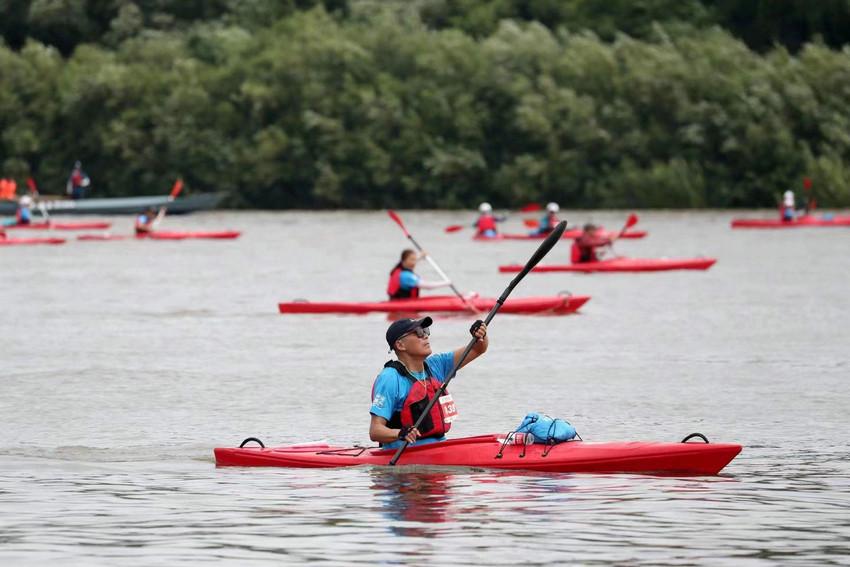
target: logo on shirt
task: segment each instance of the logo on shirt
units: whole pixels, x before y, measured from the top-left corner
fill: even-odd
[[[384,406],[386,399],[382,394],[377,394],[372,401],[372,406],[376,407],[377,408],[382,409]]]

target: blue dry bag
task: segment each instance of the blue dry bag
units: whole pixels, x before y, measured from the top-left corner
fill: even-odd
[[[535,439],[535,443],[550,444],[555,444],[573,439],[576,435],[576,430],[571,424],[561,419],[553,419],[547,415],[536,412],[530,412],[525,417],[520,425],[516,430],[517,433],[531,433]]]

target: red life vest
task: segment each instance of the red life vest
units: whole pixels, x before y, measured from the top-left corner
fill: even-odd
[[[582,246],[580,243],[581,238],[576,238],[571,247],[571,263],[574,264],[599,261],[593,246]]]
[[[497,225],[495,217],[491,214],[481,214],[476,223],[478,234],[481,234],[488,230],[497,231]]]
[[[426,363],[424,367],[427,377],[424,381],[418,380],[397,360],[385,362],[384,368],[393,368],[402,376],[411,381],[411,389],[403,404],[401,411],[393,413],[387,425],[391,428],[401,428],[413,426],[420,416],[425,407],[434,396],[441,385],[432,375]],[[457,413],[453,411],[448,416],[441,403],[435,403],[428,414],[419,426],[420,438],[441,437],[451,429],[451,418]],[[448,392],[444,391],[442,397],[448,397]]]
[[[410,289],[402,289],[400,283],[400,278],[403,271],[412,271],[402,267],[400,262],[390,273],[390,276],[387,288],[387,293],[390,299],[396,299],[419,298],[419,287],[415,287]]]

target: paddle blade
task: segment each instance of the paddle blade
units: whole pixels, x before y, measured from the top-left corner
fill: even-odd
[[[182,179],[177,179],[174,184],[171,191],[169,196],[169,200],[175,199],[179,194],[182,191],[183,185]]]
[[[535,219],[524,219],[523,221],[525,226],[529,228],[535,228],[535,229],[539,227],[539,221]]]
[[[38,192],[37,186],[35,181],[32,177],[28,177],[26,181],[26,183],[30,191],[37,194]]]
[[[450,233],[457,232],[463,229],[463,225],[449,225],[451,226],[447,226],[444,230],[446,233]]]
[[[804,177],[803,181],[803,185],[805,190],[810,190],[812,186],[812,182],[811,178],[807,177]]]
[[[638,223],[639,219],[638,215],[634,213],[633,213],[631,214],[630,214],[626,222],[624,229],[626,229],[630,228],[634,226]]]
[[[520,212],[532,212],[539,211],[543,208],[540,204],[536,203],[529,203],[520,208]]]
[[[401,228],[406,235],[408,235],[408,232],[405,227],[401,219],[394,210],[387,210],[388,214],[393,221]]]

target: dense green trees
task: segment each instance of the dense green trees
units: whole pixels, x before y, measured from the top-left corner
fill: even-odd
[[[463,207],[487,198],[500,207],[555,199],[565,206],[680,207],[773,205],[777,193],[811,176],[821,204],[850,205],[850,51],[807,42],[796,52],[777,47],[759,53],[713,22],[733,3],[660,0],[599,2],[532,0],[382,2],[378,1],[164,0],[98,2],[79,0],[0,0],[28,26],[39,26],[26,43],[0,48],[0,172],[22,180],[33,173],[44,191],[58,192],[73,161],[81,158],[100,195],[165,193],[174,177],[182,175],[191,189],[229,189],[236,205],[263,207]],[[58,4],[67,9],[66,26],[50,28],[47,17]]]

